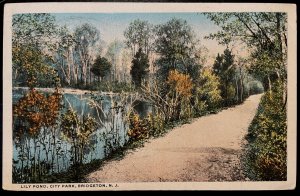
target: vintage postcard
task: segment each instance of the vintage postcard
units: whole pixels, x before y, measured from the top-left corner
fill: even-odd
[[[296,6],[291,4],[151,3],[15,3],[5,5],[4,14],[3,83],[3,183],[2,188],[6,190],[41,191],[74,190],[78,191],[91,190],[275,190],[294,189],[296,184],[296,30]]]

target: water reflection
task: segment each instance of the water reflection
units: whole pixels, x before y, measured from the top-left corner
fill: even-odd
[[[128,110],[124,109],[130,106],[119,107],[115,107],[117,103],[121,101],[119,95],[101,95],[101,112],[91,105],[91,95],[87,94],[63,94],[63,101],[64,107],[60,112],[63,114],[70,106],[80,117],[89,114],[97,120],[102,122],[101,126],[99,126],[95,133],[91,136],[89,141],[84,148],[84,158],[83,163],[87,163],[97,159],[102,159],[109,155],[113,151],[122,146],[128,141],[127,130],[128,132],[128,123],[125,117],[127,116]],[[72,157],[70,153],[72,150],[72,145],[63,135],[60,131],[59,126],[50,128],[42,128],[37,136],[33,137],[23,135],[22,139],[18,140],[16,136],[18,131],[17,121],[14,119],[13,142],[13,165],[15,176],[16,174],[15,181],[20,182],[27,182],[22,179],[22,173],[27,169],[29,172],[31,166],[37,162],[40,163],[38,167],[44,166],[50,174],[54,172],[59,172],[67,170],[72,164]],[[141,101],[135,101],[131,104],[134,106],[134,110],[143,118],[151,111],[151,107],[148,103]],[[23,97],[26,92],[24,89],[18,89],[13,91],[13,103],[17,103],[19,99]],[[129,95],[126,99],[130,99]]]

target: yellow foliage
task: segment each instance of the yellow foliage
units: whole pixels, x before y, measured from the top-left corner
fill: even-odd
[[[191,92],[191,91],[193,87],[192,81],[189,75],[184,74],[180,73],[176,70],[173,70],[169,72],[169,76],[168,77],[167,82],[171,87],[171,89],[175,89],[176,92],[181,96],[185,97],[189,97],[192,95]]]
[[[139,115],[135,113],[131,113],[129,118],[130,122],[130,128],[127,134],[131,138],[137,140],[141,139],[146,138],[149,136],[149,129],[148,127],[149,123],[147,119],[140,119]]]

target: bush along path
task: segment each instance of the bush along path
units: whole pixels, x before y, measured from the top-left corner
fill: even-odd
[[[86,176],[86,181],[91,182],[140,182],[179,181],[232,181],[247,180],[242,171],[240,160],[242,153],[243,146],[249,125],[255,115],[261,96],[262,95],[253,95],[247,99],[244,103],[235,107],[224,110],[216,114],[206,116],[196,119],[190,124],[186,124],[171,131],[163,137],[151,140],[143,147],[127,153],[123,159],[119,160],[108,161],[98,170]]]

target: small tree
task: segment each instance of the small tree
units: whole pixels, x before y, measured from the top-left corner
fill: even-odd
[[[176,70],[171,70],[168,75],[166,82],[158,84],[158,80],[150,80],[148,85],[142,84],[141,88],[144,97],[148,102],[152,104],[154,108],[157,112],[158,121],[161,122],[161,121],[168,122],[180,119],[184,119],[191,116],[191,112],[190,101],[192,96],[193,82],[190,76],[186,74],[181,73]],[[164,90],[164,95],[160,94]],[[160,124],[159,127],[163,127]]]
[[[130,73],[132,77],[132,82],[138,87],[142,86],[141,85],[142,79],[144,79],[147,75],[149,71],[149,63],[148,56],[144,53],[143,53],[141,48],[139,48],[138,52],[137,52],[132,61],[132,64]]]
[[[62,114],[61,119],[61,123],[60,127],[63,134],[65,138],[71,142],[72,146],[72,155],[73,165],[79,165],[83,163],[84,155],[84,150],[87,145],[89,142],[90,137],[97,129],[96,123],[95,119],[91,117],[88,114],[87,116],[83,115],[82,119],[80,118],[76,112],[71,108],[69,108],[66,113]]]
[[[197,114],[201,114],[206,111],[208,110],[212,110],[217,109],[222,99],[221,95],[221,91],[219,88],[220,84],[220,80],[218,76],[217,76],[209,69],[205,69],[201,72],[198,82],[197,80],[197,85],[195,93],[196,93],[195,100],[195,104],[194,106]]]
[[[190,102],[190,97],[192,96],[192,92],[193,86],[192,80],[188,74],[183,74],[179,72],[176,70],[171,70],[168,75],[167,82],[169,89],[166,99],[170,106],[170,117],[171,121],[173,120],[177,120],[182,117],[184,118],[186,117],[190,117],[191,113]]]
[[[109,75],[112,66],[110,62],[104,57],[98,56],[95,61],[91,70],[94,75],[98,77],[98,81],[102,81],[103,77],[105,77],[108,73]]]
[[[231,102],[234,97],[234,93],[235,94],[232,82],[235,74],[235,70],[233,65],[234,63],[234,56],[228,48],[224,49],[224,54],[220,55],[217,56],[215,62],[213,66],[213,72],[220,78],[221,82],[221,94],[224,101],[225,106],[229,106]]]

